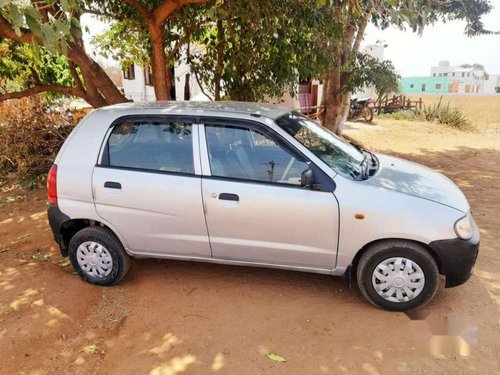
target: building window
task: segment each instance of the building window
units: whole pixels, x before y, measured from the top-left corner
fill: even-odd
[[[465,76],[465,73],[463,71],[462,73],[462,78],[466,77]]]
[[[489,75],[485,74],[487,75],[484,75],[484,80],[487,81],[489,80]]]
[[[443,76],[446,77],[448,76],[448,73],[444,73]]]
[[[441,84],[436,84],[435,86],[436,90],[440,90],[442,86]]]
[[[436,73],[433,73],[433,77],[437,76],[436,75]]]
[[[153,78],[152,74],[151,69],[147,64],[144,68],[144,73],[145,85],[152,86],[153,84]]]
[[[414,84],[410,84],[410,88],[414,88]]]
[[[439,73],[439,77],[442,77],[442,73]]]
[[[453,71],[452,76],[455,77],[455,73]]]
[[[123,75],[124,79],[133,80],[135,79],[135,73],[134,64],[132,64],[123,70]]]
[[[425,92],[426,90],[426,84],[422,84],[422,90],[420,91]]]

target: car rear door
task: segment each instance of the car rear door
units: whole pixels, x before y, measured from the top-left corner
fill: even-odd
[[[95,205],[98,215],[113,226],[120,233],[131,253],[153,256],[205,257],[210,258],[211,254],[201,198],[201,183],[197,127],[193,119],[176,117],[134,116],[121,118],[113,125],[103,147],[101,159],[94,169],[92,181]]]
[[[200,132],[200,145],[204,175],[202,185],[204,203],[206,208],[206,217],[213,257],[218,259],[274,265],[293,268],[314,269],[329,272],[335,267],[338,236],[338,205],[333,193],[333,181],[307,160],[288,144],[260,124],[233,120],[205,120]],[[315,190],[302,187],[300,182],[302,171],[313,168],[318,179],[322,180],[322,186]]]

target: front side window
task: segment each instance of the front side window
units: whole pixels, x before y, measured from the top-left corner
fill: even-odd
[[[341,139],[332,132],[317,123],[298,113],[292,112],[281,117],[276,120],[277,125],[298,141],[309,150],[317,157],[322,160],[336,172],[346,177],[357,178],[362,174],[362,170],[361,165],[365,157],[363,153],[347,142]]]
[[[234,126],[212,125],[205,125],[208,149],[212,176],[224,177],[256,181],[271,182],[296,185],[300,185],[302,172],[308,169],[308,164],[298,156],[282,147],[269,136],[252,128]]]
[[[127,121],[115,126],[108,140],[109,166],[123,167],[147,170],[194,174],[192,128],[190,123],[171,121],[146,121]]]

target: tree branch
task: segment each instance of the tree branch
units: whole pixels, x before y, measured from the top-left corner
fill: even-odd
[[[70,60],[68,60],[68,64],[70,72],[77,88],[82,91],[85,91],[85,89],[76,69],[74,62]]]
[[[26,43],[30,43],[33,39],[33,34],[30,32],[23,32],[20,37],[15,33],[14,29],[7,19],[0,15],[0,37],[21,42]]]
[[[143,18],[146,23],[150,22],[151,18],[152,15],[150,11],[140,4],[138,1],[134,0],[121,0],[125,3],[131,6],[137,10]]]
[[[116,16],[110,13],[96,9],[84,8],[82,8],[82,14],[90,14],[98,16],[101,16],[113,19],[117,17]]]
[[[168,62],[172,60],[174,56],[185,43],[189,40],[191,35],[200,25],[204,23],[205,22],[199,21],[201,22],[193,22],[186,31],[182,38],[177,41],[173,48],[166,56],[166,61]]]
[[[153,22],[158,25],[163,23],[175,10],[183,5],[190,4],[199,3],[203,3],[207,0],[165,0],[161,3],[153,10],[152,17]]]
[[[72,87],[61,86],[55,85],[39,85],[21,91],[15,92],[7,93],[0,95],[0,102],[11,99],[19,99],[36,94],[47,92],[56,92],[69,95],[77,96],[81,97],[85,99],[85,91]]]
[[[369,21],[371,17],[373,8],[371,8],[364,15],[360,25],[359,25],[355,39],[353,44],[352,51],[354,53],[358,52],[361,43],[364,37],[365,32]]]

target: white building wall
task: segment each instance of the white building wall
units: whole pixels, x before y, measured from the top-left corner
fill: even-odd
[[[186,75],[190,74],[189,84],[190,90],[190,101],[211,101],[202,91],[196,80],[196,77],[191,73],[189,65],[185,63],[186,59],[186,49],[187,48],[183,47],[180,52],[181,56],[180,61],[175,67],[175,80],[176,100],[180,101],[184,101],[184,90],[186,79]],[[197,53],[201,51],[201,47],[191,45],[191,53]],[[210,93],[209,89],[204,91],[208,94]]]
[[[134,64],[134,69],[135,79],[123,79],[123,87],[125,95],[128,99],[135,101],[155,101],[156,99],[153,85],[145,85],[145,80],[144,69],[138,65]]]
[[[498,87],[500,87],[500,74],[491,74],[484,81],[484,85],[483,92],[485,94],[497,94],[496,89]]]
[[[373,45],[368,45],[363,48],[361,52],[375,58],[380,61],[384,61],[384,46],[379,44],[371,44]],[[365,87],[364,89],[360,90],[353,95],[354,96],[361,99],[364,98],[372,98],[375,100],[377,95],[374,87]]]

